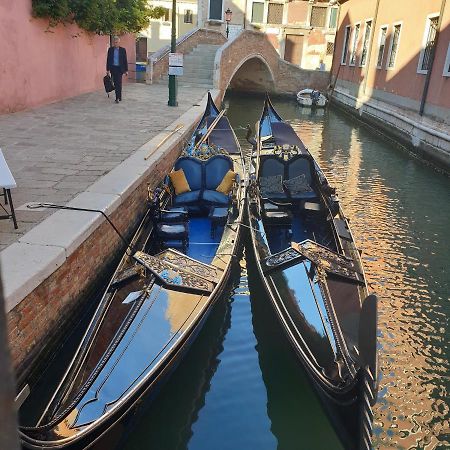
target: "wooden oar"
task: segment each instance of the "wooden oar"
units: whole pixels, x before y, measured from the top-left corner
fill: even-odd
[[[227,109],[223,109],[219,114],[214,120],[211,124],[207,130],[207,131],[203,137],[200,140],[194,147],[194,151],[196,149],[208,138],[212,131],[218,123],[222,116],[225,114],[226,110]]]
[[[175,133],[184,127],[184,125],[182,124],[180,124],[176,126],[174,130],[171,131],[169,135],[168,135],[164,138],[161,141],[156,147],[157,148],[152,149],[150,153],[144,158],[146,160],[161,146]]]

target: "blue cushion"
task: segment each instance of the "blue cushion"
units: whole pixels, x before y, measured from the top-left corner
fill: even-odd
[[[310,186],[312,185],[311,164],[310,160],[306,158],[299,158],[289,163],[288,170],[288,179],[291,179],[297,177],[302,174],[304,174],[307,182]]]
[[[306,200],[313,199],[317,198],[317,194],[313,191],[309,192],[305,192],[291,193],[290,196],[292,199],[297,200]]]
[[[228,171],[233,169],[233,165],[232,160],[228,157],[224,155],[217,155],[212,157],[204,163],[205,177],[205,189],[215,190],[221,182]]]
[[[181,157],[176,161],[175,166],[175,170],[183,169],[184,174],[190,187],[191,191],[196,191],[202,189],[202,162],[195,158],[189,157]]]
[[[215,219],[226,219],[228,216],[228,208],[226,207],[213,207],[209,215],[210,218]]]
[[[260,177],[264,177],[280,175],[284,178],[284,163],[277,158],[273,158],[265,158],[262,162],[260,173]]]
[[[269,198],[274,201],[288,202],[289,200],[289,199],[288,195],[284,192],[282,193],[270,193],[272,194],[265,196],[266,195],[262,195],[263,198]]]
[[[220,192],[213,190],[206,190],[203,192],[202,199],[206,202],[213,204],[224,205],[228,205],[230,200],[229,196],[226,195]]]
[[[195,190],[197,191],[191,191],[180,194],[175,197],[174,202],[175,205],[183,205],[192,203],[196,203],[199,199],[200,195],[200,190]]]
[[[157,232],[159,237],[163,239],[183,239],[187,237],[188,233],[187,227],[184,223],[180,224],[165,224],[161,223],[157,225]]]

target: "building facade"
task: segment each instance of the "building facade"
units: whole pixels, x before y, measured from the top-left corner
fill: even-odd
[[[151,19],[150,23],[148,28],[140,32],[136,44],[136,53],[137,61],[143,62],[147,61],[149,55],[163,47],[170,44],[171,38],[172,0],[150,0],[149,3],[152,6],[156,6],[165,8],[165,15],[159,19]],[[198,3],[194,0],[177,0],[177,8],[176,15],[177,19],[176,30],[176,34],[177,38],[187,33],[197,27],[197,15]]]
[[[415,2],[413,9],[409,0],[345,0],[341,2],[332,72],[332,79],[335,85],[334,98],[356,110],[361,115],[371,116],[394,130],[396,134],[403,135],[415,147],[426,153],[430,152],[439,158],[450,162],[449,124],[450,120],[450,3],[443,0],[431,0]]]
[[[198,22],[200,27],[226,31],[226,24],[224,19],[226,10],[230,9],[232,13],[232,18],[229,24],[229,33],[230,39],[242,29],[255,29],[265,33],[270,41],[282,58],[304,69],[316,69],[329,70],[331,67],[338,12],[338,7],[327,0],[273,0],[269,1],[261,0],[199,0]]]

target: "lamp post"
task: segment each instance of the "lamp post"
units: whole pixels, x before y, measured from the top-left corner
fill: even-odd
[[[231,20],[232,16],[232,11],[228,8],[225,12],[226,30],[226,36],[228,40],[229,34],[229,24]]]
[[[168,106],[178,106],[177,99],[177,84],[176,75],[169,75],[169,95]],[[176,0],[172,0],[172,7],[171,42],[171,53],[176,53]]]

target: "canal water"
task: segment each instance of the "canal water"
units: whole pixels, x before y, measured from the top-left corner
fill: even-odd
[[[449,406],[450,371],[449,336],[450,180],[409,155],[390,141],[334,108],[314,111],[300,108],[295,102],[275,99],[274,104],[281,116],[292,124],[337,190],[362,256],[371,289],[379,295],[380,392],[375,411],[375,449],[450,449]],[[258,280],[246,233],[246,245],[227,295],[220,299],[190,352],[150,406],[144,408],[133,418],[131,426],[116,438],[116,447],[126,450],[295,450],[338,450],[342,448],[285,338]],[[262,106],[262,99],[231,96],[225,99],[229,117],[241,141],[245,146],[243,125],[256,123]]]

